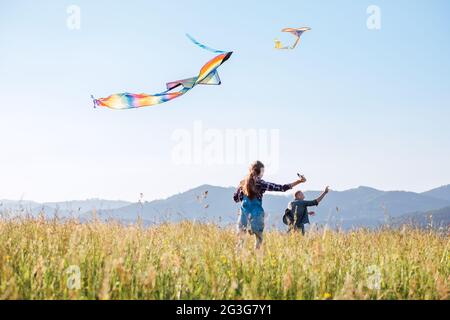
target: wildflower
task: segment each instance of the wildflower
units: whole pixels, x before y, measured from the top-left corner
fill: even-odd
[[[328,292],[324,294],[323,297],[325,300],[330,300],[332,297],[331,293],[328,293]]]

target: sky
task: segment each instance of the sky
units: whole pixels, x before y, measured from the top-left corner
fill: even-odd
[[[308,182],[302,188],[315,191],[329,185],[336,191],[364,185],[384,190],[407,190],[419,192],[450,183],[450,35],[449,2],[445,0],[419,1],[356,1],[352,0],[292,1],[199,1],[0,1],[0,142],[1,154],[0,177],[0,199],[30,199],[38,201],[56,201],[91,198],[119,199],[137,201],[142,192],[145,200],[161,198],[204,184],[236,186],[246,173],[249,163],[257,158],[267,164],[265,179],[278,183],[293,182],[298,171],[307,176]],[[219,68],[221,86],[198,86],[180,98],[157,106],[131,110],[94,109],[90,96],[103,97],[120,92],[158,93],[164,90],[166,82],[194,76],[214,54],[198,48],[185,37],[186,32],[213,48],[233,51],[231,58]],[[295,50],[274,50],[274,38],[288,45],[295,38],[281,32],[282,27],[311,27]],[[367,21],[374,17],[368,6],[379,7],[379,28],[369,28]],[[253,155],[242,152],[256,145],[241,132],[256,132],[258,147]],[[226,135],[230,132],[236,134],[245,147],[241,150]],[[180,149],[193,157],[180,163],[176,155]],[[221,146],[230,144],[221,154]]]

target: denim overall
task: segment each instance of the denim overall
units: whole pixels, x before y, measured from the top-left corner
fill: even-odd
[[[238,223],[238,228],[243,231],[248,230],[255,234],[263,232],[264,228],[264,211],[262,207],[262,201],[257,198],[251,199],[244,195],[242,201]],[[250,224],[250,228],[249,230],[248,224]]]

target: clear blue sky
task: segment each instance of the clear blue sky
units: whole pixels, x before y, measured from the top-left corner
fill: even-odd
[[[207,129],[280,129],[279,169],[265,173],[268,180],[283,183],[292,181],[299,170],[309,178],[306,189],[317,189],[327,184],[338,190],[364,185],[385,189],[421,191],[450,182],[450,1],[417,1],[193,1],[74,1],[0,1],[0,145],[1,149],[0,198],[16,199],[21,197],[42,201],[76,199],[92,197],[135,200],[142,191],[146,200],[167,196],[204,183],[228,186],[237,184],[246,171],[247,165],[175,165],[170,157],[175,143],[171,138],[175,129],[192,129],[194,121],[200,120]],[[221,86],[199,86],[181,98],[156,107],[122,111],[92,108],[90,93],[100,97],[123,91],[157,93],[164,88],[165,82],[196,75],[200,67],[214,55],[193,46],[184,35],[186,31],[212,47],[234,51],[233,57],[218,69],[223,82]],[[281,28],[309,25],[313,30],[304,35],[298,49],[288,52],[273,50],[274,37],[286,42],[294,39],[280,33]],[[381,30],[369,30],[366,25],[368,6],[374,4],[381,8]],[[67,7],[73,4],[81,8],[81,30],[67,29]]]

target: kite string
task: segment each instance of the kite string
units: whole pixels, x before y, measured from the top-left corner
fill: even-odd
[[[96,108],[97,103],[97,99],[94,99],[96,98],[92,95],[91,94],[91,98],[93,101],[93,108]]]

